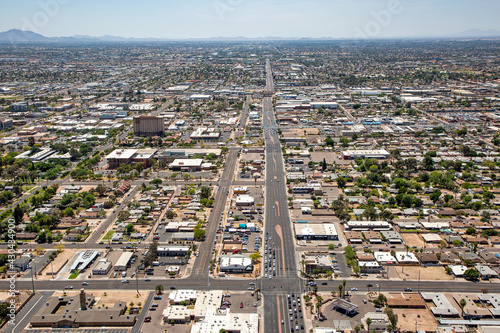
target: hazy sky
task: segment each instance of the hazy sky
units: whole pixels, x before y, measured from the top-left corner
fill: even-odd
[[[90,35],[94,36],[109,35],[128,37],[186,38],[197,37],[233,37],[237,36],[254,37],[276,36],[281,37],[331,37],[338,38],[363,36],[374,37],[399,37],[421,35],[446,35],[473,29],[491,29],[500,30],[498,15],[500,8],[500,0],[223,0],[24,0],[12,1],[0,0],[1,15],[0,32],[14,28],[29,30],[48,36]]]

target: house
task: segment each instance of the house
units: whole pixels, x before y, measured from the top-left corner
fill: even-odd
[[[474,266],[479,273],[482,280],[483,279],[497,278],[499,277],[498,273],[488,266],[478,264]]]
[[[440,265],[439,259],[438,259],[436,254],[432,253],[423,253],[419,255],[419,256],[421,263],[423,266]]]
[[[440,209],[436,212],[440,215],[445,216],[455,216],[456,214],[456,210],[450,207],[445,207]]]
[[[487,264],[497,264],[499,260],[499,258],[490,252],[485,251],[481,251],[480,250],[479,255],[483,261],[484,260]]]
[[[481,259],[477,254],[470,252],[465,252],[460,256],[462,256],[462,260],[467,261],[469,260],[474,262],[477,263],[481,263]]]
[[[361,321],[364,325],[364,327],[368,327],[367,322],[368,317],[371,321],[371,324],[369,325],[370,329],[371,332],[372,328],[374,330],[385,330],[390,323],[387,314],[378,312],[369,312],[365,314],[365,315],[361,320]]]

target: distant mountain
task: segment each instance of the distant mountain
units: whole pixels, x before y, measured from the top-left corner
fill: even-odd
[[[26,42],[41,41],[46,41],[47,37],[41,35],[30,31],[25,31],[17,29],[12,29],[4,32],[0,32],[0,41],[19,42],[28,41]]]
[[[284,41],[303,40],[347,40],[350,38],[343,38],[323,37],[319,38],[301,37],[277,37],[273,36],[252,38],[239,36],[235,37],[222,37],[200,38],[175,39],[161,38],[128,38],[117,36],[106,35],[98,37],[83,35],[76,35],[68,37],[47,37],[37,33],[29,31],[25,31],[17,29],[12,29],[4,32],[0,32],[0,42],[9,42],[13,43],[24,42],[143,42],[166,41],[256,41],[267,41],[280,40]],[[500,31],[494,30],[488,30],[472,29],[467,31],[446,35],[424,35],[405,37],[398,37],[398,39],[412,38],[500,38]]]
[[[469,30],[445,36],[448,37],[458,37],[475,38],[496,37],[500,37],[500,31],[496,30],[491,30],[471,29]]]

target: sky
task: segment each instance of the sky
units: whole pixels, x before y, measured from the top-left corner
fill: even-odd
[[[0,31],[15,29],[29,30],[50,37],[80,35],[100,36],[107,35],[142,38],[167,38],[175,39],[221,37],[311,37],[354,38],[358,37],[379,38],[427,36],[443,36],[473,29],[490,30],[500,30],[498,15],[500,11],[500,1],[496,0],[273,0],[66,0],[28,0],[14,1],[0,0]]]

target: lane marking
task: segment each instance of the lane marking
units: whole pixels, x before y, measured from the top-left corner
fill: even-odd
[[[280,302],[279,297],[280,296],[276,295],[277,301],[278,320],[278,324],[279,332],[280,333],[282,332],[281,325],[281,319]]]
[[[284,249],[284,244],[283,240],[282,229],[280,225],[278,224],[275,226],[275,230],[277,234],[281,241],[281,245],[282,253],[281,253],[283,269],[283,274],[285,274],[285,266]]]

